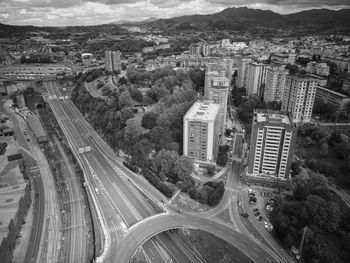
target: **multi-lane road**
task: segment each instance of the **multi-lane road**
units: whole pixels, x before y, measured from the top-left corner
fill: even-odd
[[[120,160],[109,147],[98,135],[86,121],[72,102],[61,95],[57,82],[47,82],[46,86],[49,94],[48,101],[85,173],[89,191],[94,197],[95,205],[100,212],[99,217],[105,233],[104,253],[98,260],[109,262],[129,262],[136,249],[141,245],[145,244],[144,249],[148,256],[159,257],[163,249],[157,249],[158,245],[164,248],[177,248],[166,252],[174,258],[180,258],[181,262],[203,262],[195,253],[190,253],[185,244],[178,239],[163,234],[154,239],[152,245],[145,243],[148,239],[166,230],[185,227],[204,230],[222,238],[238,248],[254,261],[271,263],[282,261],[275,254],[262,245],[258,244],[247,236],[227,226],[210,219],[191,214],[179,214],[172,206],[162,207],[160,200],[165,198],[143,179],[127,170],[120,164]],[[145,198],[146,194],[150,198]],[[97,188],[98,192],[93,191]]]

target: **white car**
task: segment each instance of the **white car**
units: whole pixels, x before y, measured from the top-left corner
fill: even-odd
[[[253,189],[248,189],[248,192],[249,194],[254,193],[255,195],[256,191]]]

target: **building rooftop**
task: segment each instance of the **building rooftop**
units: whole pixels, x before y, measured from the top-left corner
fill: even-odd
[[[28,117],[27,121],[30,128],[33,131],[35,138],[43,137],[44,136],[46,137],[47,135],[40,120],[36,115],[31,115],[33,116]]]
[[[339,97],[344,98],[349,98],[349,97],[345,95],[332,90],[326,88],[326,87],[319,86],[316,88],[332,94]]]
[[[288,125],[293,124],[293,123],[289,114],[283,111],[267,110],[263,109],[265,110],[255,110],[256,120],[257,123],[264,123],[284,124]]]
[[[208,101],[205,101],[201,102],[195,102],[187,112],[184,117],[184,119],[199,121],[215,121],[215,120],[220,108],[220,104],[215,104]]]

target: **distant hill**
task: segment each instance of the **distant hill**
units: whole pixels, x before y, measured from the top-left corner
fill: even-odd
[[[344,9],[337,11],[326,9],[314,9],[286,15],[282,15],[268,10],[251,9],[246,7],[234,8],[235,7],[225,9],[217,13],[206,15],[193,15],[183,16],[166,19],[160,19],[150,22],[145,22],[146,25],[160,29],[198,29],[202,30],[207,29],[222,29],[241,30],[260,27],[273,28],[289,28],[302,26],[308,28],[313,28],[316,30],[327,30],[335,28],[340,28],[350,32],[350,9]]]

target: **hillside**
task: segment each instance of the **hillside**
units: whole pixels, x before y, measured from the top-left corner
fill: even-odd
[[[265,27],[275,29],[281,28],[283,29],[301,27],[314,29],[316,32],[336,29],[340,31],[349,32],[350,16],[350,9],[344,9],[337,11],[326,9],[314,9],[286,15],[282,15],[268,10],[251,9],[249,8],[244,7],[240,8],[229,8],[217,13],[206,15],[197,15],[183,16],[167,19],[161,19],[154,21],[144,23],[145,25],[159,29],[182,30],[226,29],[233,30],[243,30],[251,28]]]

